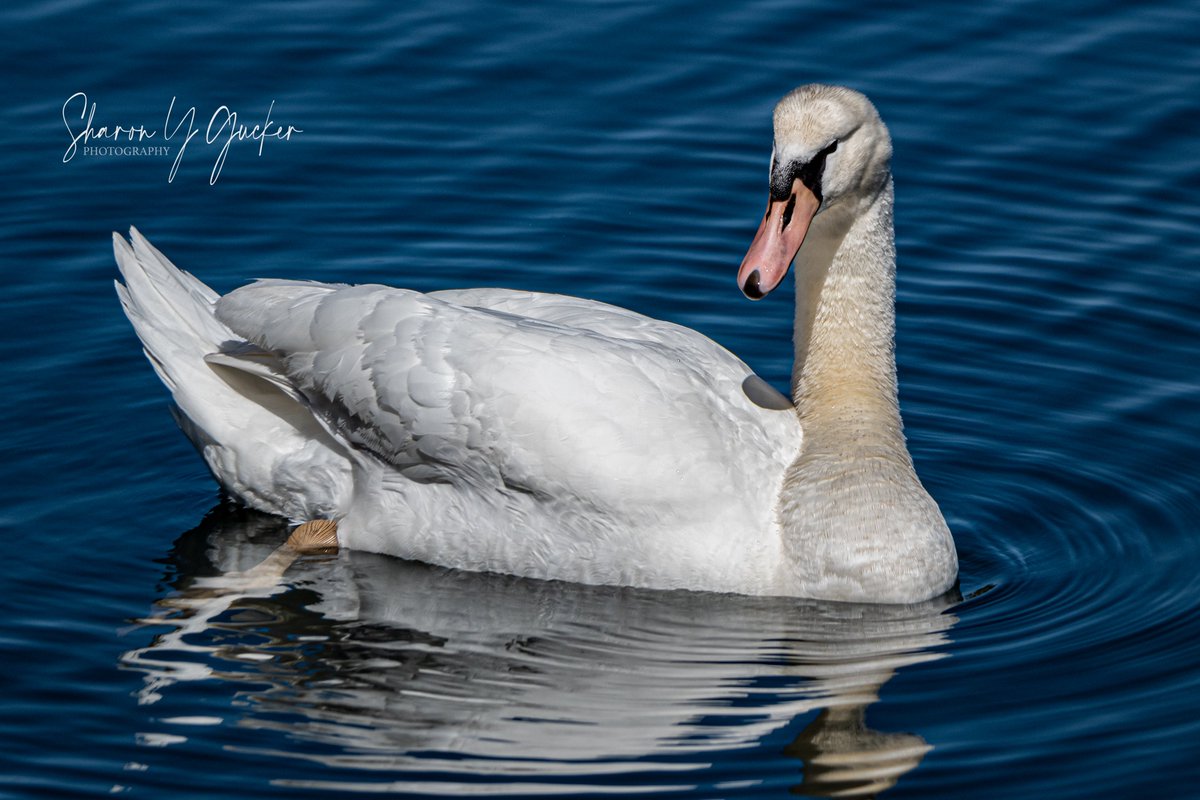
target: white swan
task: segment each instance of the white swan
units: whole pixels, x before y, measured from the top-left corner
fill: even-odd
[[[489,289],[421,293],[375,285],[353,286],[262,280],[222,297],[174,266],[133,229],[131,246],[114,234],[116,259],[127,284],[117,286],[124,308],[179,409],[176,417],[224,489],[254,508],[300,520],[334,519],[339,544],[458,568],[573,581],[875,602],[915,602],[948,591],[958,574],[954,544],[940,512],[917,478],[901,432],[893,353],[895,268],[889,134],[868,99],[853,90],[809,84],[792,92],[776,106],[770,204],[737,278],[747,296],[760,298],[780,283],[794,257],[797,264],[793,405],[751,372],[743,362],[700,333],[601,303],[556,295]]]

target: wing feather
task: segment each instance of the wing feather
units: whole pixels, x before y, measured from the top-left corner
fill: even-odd
[[[425,293],[379,286],[350,287],[263,280],[225,296],[217,304],[217,317],[238,335],[279,355],[291,382],[347,441],[374,452],[409,480],[463,484],[557,496],[568,494],[600,505],[648,508],[680,503],[680,494],[756,480],[761,476],[728,473],[732,447],[762,450],[765,465],[786,463],[799,439],[795,416],[762,410],[747,400],[740,384],[752,372],[739,360],[699,333],[611,306],[558,296],[495,290]]]

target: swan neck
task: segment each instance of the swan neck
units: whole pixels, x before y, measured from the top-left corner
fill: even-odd
[[[780,581],[784,589],[826,599],[913,602],[937,595],[952,587],[958,566],[952,539],[936,503],[922,487],[905,444],[897,400],[894,336],[895,255],[891,182],[857,207],[831,207],[814,218],[813,241],[806,240],[797,258],[796,364],[793,380],[794,398],[803,431],[802,448],[785,472],[777,509],[783,539]]]
[[[852,208],[831,208],[814,221],[813,231],[796,257],[795,359],[792,380],[792,395],[807,436],[849,425],[857,430],[856,440],[869,431],[893,441],[900,433],[894,346],[895,250],[893,220],[893,191],[890,179],[878,194]]]

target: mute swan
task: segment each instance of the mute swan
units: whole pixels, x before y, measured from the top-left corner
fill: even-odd
[[[115,255],[125,281],[116,290],[154,368],[172,393],[178,421],[224,489],[251,507],[306,523],[297,531],[336,544],[464,569],[571,581],[869,602],[916,602],[944,593],[957,579],[957,555],[943,516],[916,476],[901,430],[893,353],[895,264],[889,134],[869,100],[850,89],[809,84],[785,96],[775,108],[769,208],[737,275],[743,293],[756,300],[775,288],[796,260],[794,405],[755,375],[741,360],[699,333],[596,301],[494,288],[419,293],[381,286],[262,280],[221,297],[171,263],[132,228],[131,245],[114,233]]]

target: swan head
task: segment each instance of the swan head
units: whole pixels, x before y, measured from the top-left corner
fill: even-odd
[[[861,93],[848,88],[810,83],[794,90],[777,103],[774,112],[774,141],[770,177],[770,196],[767,211],[738,272],[738,283],[745,295],[753,300],[760,299],[780,284],[818,216],[829,216],[840,208],[851,219],[889,183],[891,146],[889,134],[872,103]]]

